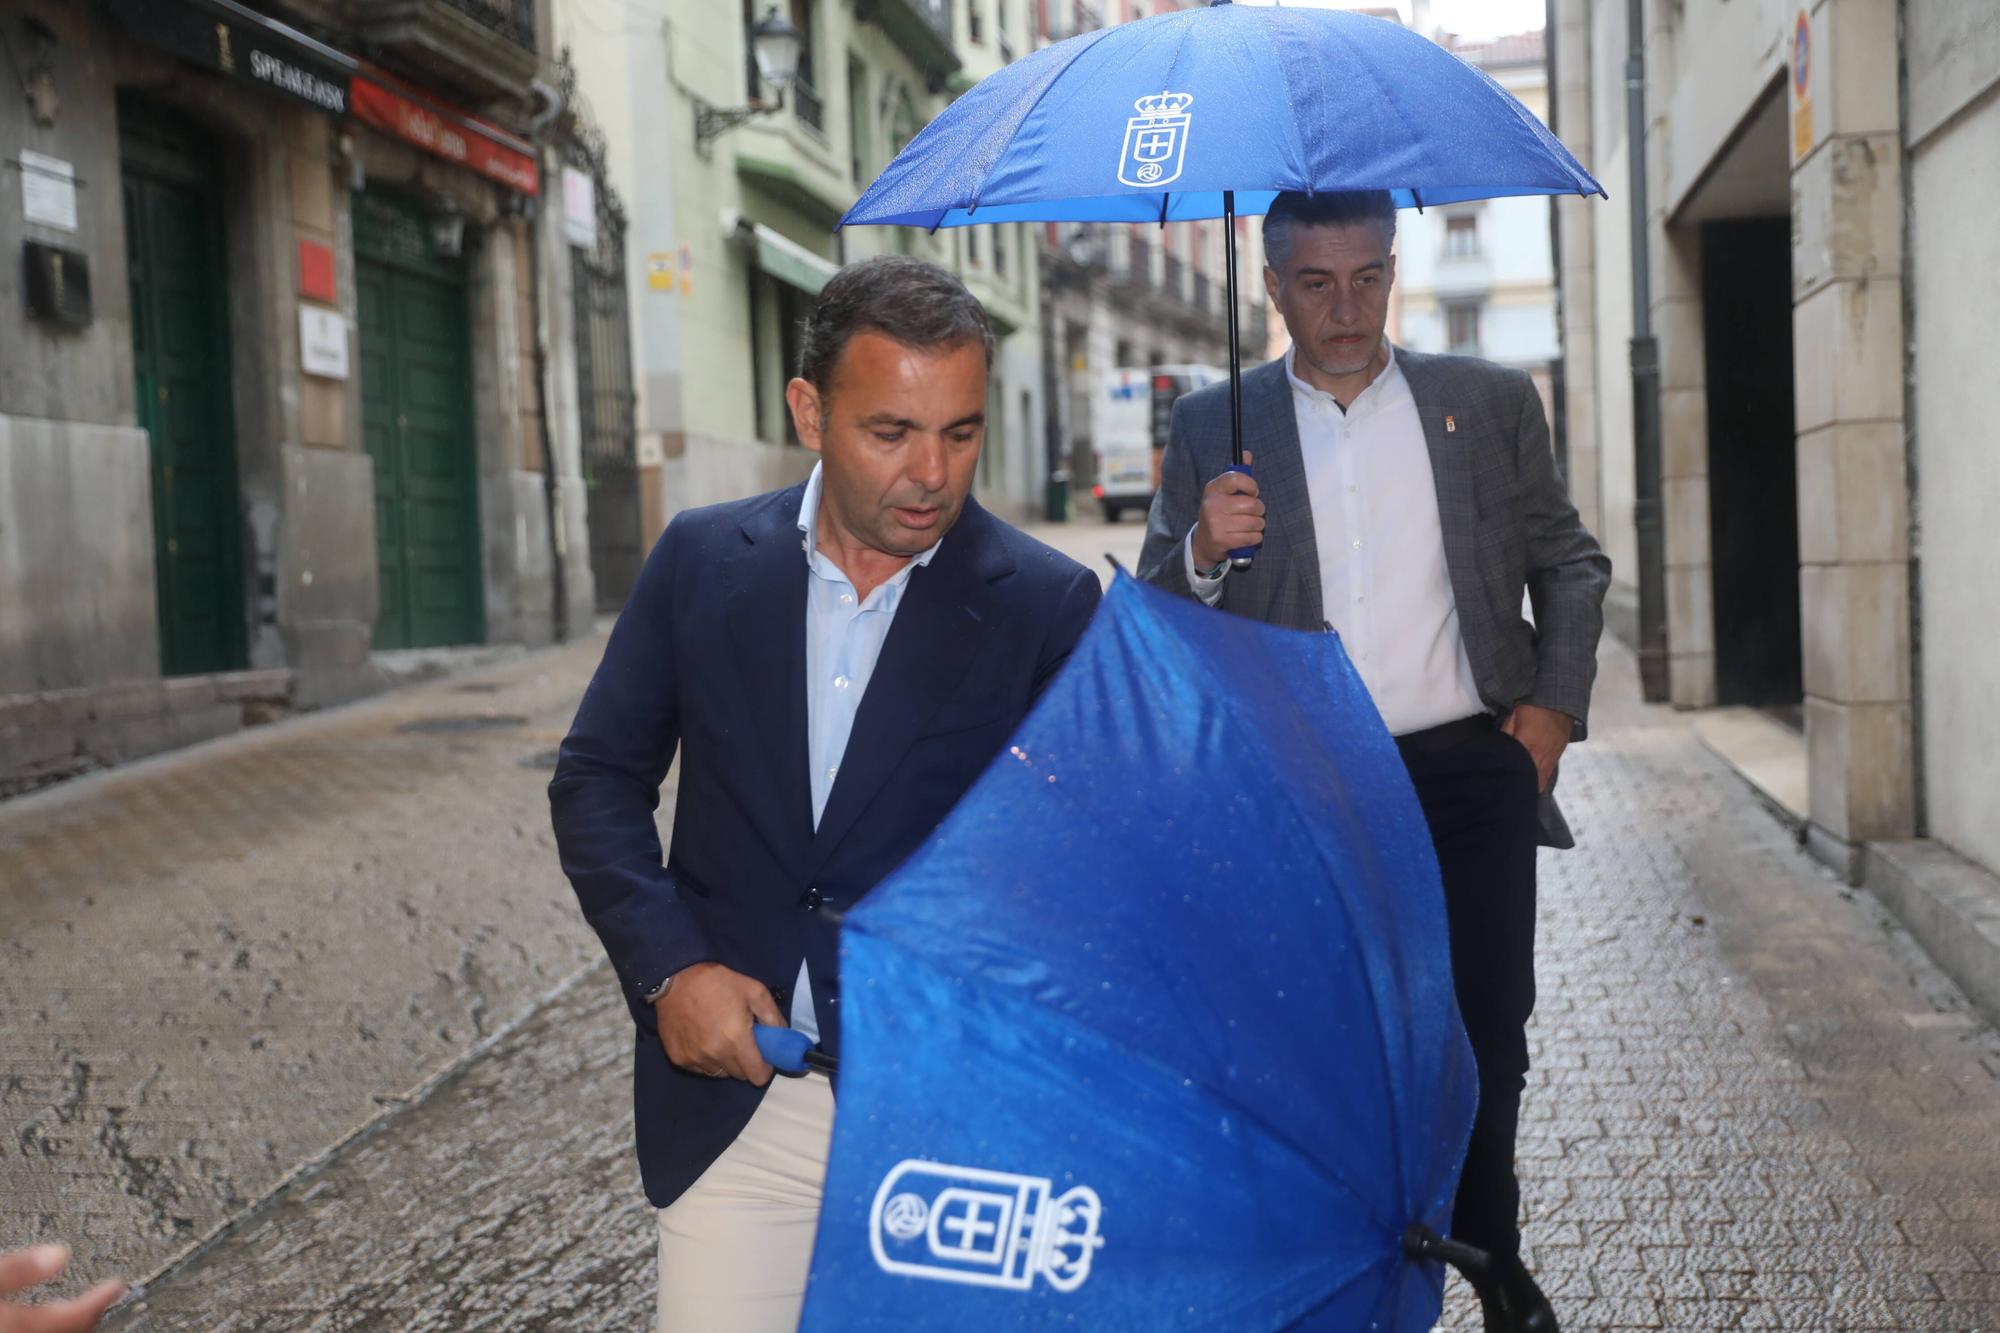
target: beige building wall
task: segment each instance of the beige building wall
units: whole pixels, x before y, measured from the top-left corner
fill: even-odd
[[[1788,92],[1799,5],[1788,0],[1650,0],[1645,4],[1651,320],[1661,354],[1662,496],[1671,699],[1685,708],[1713,705],[1717,686],[1701,225],[1706,219],[1790,213],[1804,718],[1812,837],[1821,853],[1851,874],[1860,842],[1909,836],[1917,827],[1911,586],[1904,412],[1903,245],[1897,6],[1878,0],[1808,0],[1809,64],[1804,97]],[[1588,48],[1591,167],[1614,197],[1587,207],[1592,248],[1586,319],[1568,314],[1568,335],[1588,337],[1597,357],[1594,392],[1571,385],[1570,417],[1588,414],[1597,435],[1602,538],[1615,563],[1611,623],[1629,622],[1637,571],[1629,358],[1631,269],[1624,74],[1627,41],[1624,0],[1562,1],[1556,22],[1584,26],[1562,49]],[[1953,233],[1994,207],[1983,180],[1928,216],[1919,205],[1918,251],[1966,252]],[[1994,744],[1946,745],[1931,767],[1962,791]],[[1769,179],[1766,145],[1778,112],[1789,152],[1789,190]],[[1961,651],[1924,665],[1946,689],[1975,690]],[[1980,621],[1950,558],[1943,560],[1938,597]],[[1918,317],[1935,342],[1966,338],[1970,330],[1943,311]],[[1952,176],[1977,181],[1979,146],[1938,146],[1958,158]],[[1947,532],[1961,494],[1969,507],[1991,497],[1957,487],[1937,518]],[[1917,380],[1938,385],[1965,382],[1955,365],[1934,376],[1920,359]],[[1912,13],[1959,11],[1953,0],[1918,0]],[[1793,147],[1793,114],[1809,102],[1803,138]]]
[[[818,125],[807,123],[795,89],[779,110],[749,118],[697,145],[697,108],[741,109],[749,98],[746,36],[740,8],[707,0],[667,0],[650,15],[637,6],[616,23],[587,6],[562,6],[556,17],[597,120],[605,129],[612,174],[631,215],[628,264],[638,386],[644,532],[649,541],[678,510],[775,489],[806,477],[817,457],[789,441],[782,387],[791,370],[783,329],[809,310],[814,293],[760,265],[752,228],[766,227],[806,254],[822,276],[845,262],[883,253],[914,254],[958,271],[1002,328],[989,407],[993,419],[976,491],[984,503],[1009,517],[1022,517],[1040,492],[1041,366],[1034,240],[1023,228],[982,226],[927,234],[911,228],[859,227],[837,233],[834,225],[904,141],[949,103],[940,69],[924,67],[888,27],[921,22],[922,0],[888,0],[873,9],[843,0],[819,0],[792,12],[809,25]],[[1000,14],[988,14],[976,42],[960,9],[951,40],[930,58],[963,60],[955,88],[1000,66]],[[1008,6],[1012,51],[1026,50],[1026,16]],[[1004,275],[992,263],[996,242],[1008,252]]]
[[[1994,650],[2000,618],[2000,581],[1994,577],[1995,521],[2000,514],[2000,468],[1993,445],[1994,310],[2000,310],[2000,79],[2000,9],[1983,0],[1910,0],[1905,9],[1909,67],[1926,73],[1910,82],[1907,135],[1912,186],[1911,353],[1916,372],[1911,395],[1917,485],[1915,516],[1921,539],[1916,587],[1920,606],[1921,776],[1930,835],[1990,869],[2000,870],[2000,675]],[[1856,488],[1876,484],[1863,474],[1852,479]]]

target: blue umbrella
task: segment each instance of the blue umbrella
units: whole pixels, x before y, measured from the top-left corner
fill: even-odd
[[[843,1058],[830,1167],[802,1329],[1071,1327],[1092,1329],[1429,1329],[1441,1307],[1440,1251],[1473,1114],[1476,1074],[1454,999],[1441,888],[1426,824],[1395,747],[1336,640],[1223,616],[1120,577],[1066,668],[1013,739],[929,842],[845,918],[841,946]],[[1205,684],[1232,680],[1226,700]]]
[[[1235,216],[1265,212],[1276,193],[1387,190],[1401,207],[1515,195],[1605,192],[1531,112],[1489,76],[1399,23],[1345,11],[1237,5],[1215,0],[1205,9],[1176,11],[1072,37],[1005,66],[960,97],[910,142],[845,215],[840,225],[891,224],[937,227],[1025,221],[1152,222],[1224,217],[1234,460],[1242,465]]]

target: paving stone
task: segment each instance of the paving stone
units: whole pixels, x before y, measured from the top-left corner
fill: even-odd
[[[1527,1253],[1569,1329],[1997,1330],[2000,1322],[2000,1041],[1875,903],[1827,876],[1698,743],[1684,716],[1638,703],[1630,657],[1609,646],[1592,741],[1566,759],[1563,790],[1580,849],[1542,857],[1538,1009],[1521,1147]],[[226,763],[196,783],[260,805],[253,819],[288,857],[262,856],[225,812],[165,790],[112,811],[148,831],[137,843],[86,817],[57,839],[88,844],[95,878],[78,878],[80,852],[0,843],[1,868],[33,864],[40,885],[0,952],[27,938],[39,990],[0,972],[0,1000],[33,1009],[32,1038],[0,1052],[0,1186],[48,1219],[105,1238],[126,1227],[153,1238],[97,1257],[170,1251],[158,1228],[183,1215],[201,1227],[374,1111],[373,1095],[399,1092],[531,1003],[534,989],[595,952],[549,864],[533,802],[498,775],[508,740],[406,736],[380,727],[234,772]],[[119,1330],[642,1329],[650,1326],[654,1233],[629,1150],[628,1021],[601,964],[422,1099],[294,1184],[112,1320]],[[487,705],[558,733],[565,709],[524,696]],[[1442,1327],[1478,1329],[1477,1307],[1454,1279]],[[406,994],[348,975],[381,952]],[[461,956],[481,968],[485,1013],[475,1021]],[[214,820],[239,830],[228,857],[210,851]],[[142,1016],[137,1038],[109,1033],[122,1005]],[[149,944],[120,952],[104,912]],[[404,906],[451,924],[418,933]],[[478,858],[498,842],[504,870]],[[1968,1015],[1913,1025],[1908,1014]]]

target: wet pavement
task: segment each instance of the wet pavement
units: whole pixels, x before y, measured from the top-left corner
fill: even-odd
[[[269,727],[0,805],[0,1176],[0,1248],[59,1238],[74,1247],[76,1275],[147,1277],[517,1019],[600,954],[553,862],[540,757],[557,744],[601,645],[581,644]]]
[[[419,737],[396,726],[476,699],[437,685],[358,709],[329,737],[288,736],[267,760],[202,759],[168,792],[73,810],[54,838],[96,852],[39,853],[30,921],[8,927],[0,1004],[42,995],[34,1023],[8,1022],[0,1101],[0,1192],[45,1211],[0,1213],[0,1245],[83,1227],[80,1276],[172,1255],[178,1234],[158,1222],[185,1208],[197,1232],[247,1202],[380,1112],[376,1098],[464,1061],[426,1097],[391,1110],[113,1318],[120,1329],[644,1329],[650,1321],[653,1231],[629,1148],[628,1021],[549,859],[537,776],[514,761],[561,729],[587,646],[509,667],[483,707],[528,719],[515,730]],[[2000,1329],[2000,1040],[1873,902],[1823,873],[1671,711],[1638,704],[1630,656],[1609,647],[1592,740],[1565,763],[1564,792],[1580,850],[1542,855],[1540,992],[1521,1152],[1530,1257],[1569,1329]],[[1061,536],[1072,553],[1135,555],[1138,529],[1079,523]],[[22,829],[0,806],[0,875],[19,873]],[[152,806],[180,813],[151,825],[144,854],[111,854]],[[1477,1329],[1477,1313],[1456,1289],[1444,1326]],[[202,849],[217,824],[237,830],[228,855]],[[438,923],[417,931],[397,899],[434,911]],[[234,977],[244,940],[255,985]]]

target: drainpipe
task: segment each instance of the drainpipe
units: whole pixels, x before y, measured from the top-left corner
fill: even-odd
[[[560,477],[550,417],[556,400],[550,380],[548,322],[542,276],[547,210],[539,199],[530,203],[530,274],[535,370],[539,398],[538,429],[543,465],[544,496],[550,547],[552,636],[555,643],[566,642],[568,635],[568,593],[566,573],[566,546]],[[531,88],[544,105],[529,122],[528,134],[540,154],[545,133],[565,108],[561,91],[537,78]]]
[[[1633,320],[1630,356],[1633,404],[1635,483],[1634,515],[1638,555],[1638,656],[1643,696],[1650,702],[1665,702],[1669,695],[1662,504],[1662,459],[1659,350],[1651,321],[1649,218],[1645,110],[1645,37],[1643,0],[1627,0],[1628,57],[1626,66]]]
[[[1554,273],[1554,313],[1558,342],[1557,353],[1550,365],[1552,413],[1551,428],[1553,448],[1559,473],[1567,489],[1570,483],[1566,370],[1567,331],[1565,317],[1566,294],[1564,289],[1561,210],[1555,197],[1548,200],[1549,251]],[[1549,127],[1554,134],[1561,135],[1557,0],[1544,0],[1545,73],[1548,93]]]

